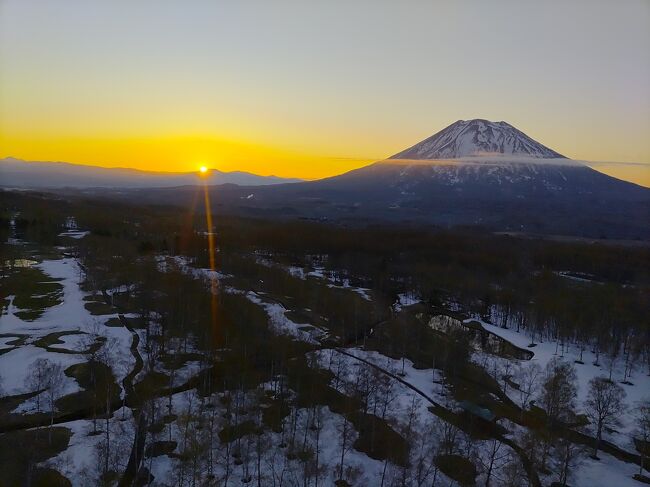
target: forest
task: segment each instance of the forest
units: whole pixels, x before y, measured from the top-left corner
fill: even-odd
[[[649,483],[650,414],[650,246],[569,242],[493,234],[471,227],[447,229],[404,225],[347,225],[300,220],[249,218],[221,214],[213,207],[211,229],[202,208],[127,203],[92,197],[6,191],[0,193],[0,283],[0,465],[6,474],[0,485],[204,485],[311,486],[586,485],[578,473],[585,462],[597,462],[604,478]],[[77,299],[79,312],[67,324],[56,318],[56,308]],[[70,460],[75,447],[86,450],[87,462],[81,468]],[[24,368],[22,380],[7,379],[11,360]],[[75,271],[55,275],[64,263]]]

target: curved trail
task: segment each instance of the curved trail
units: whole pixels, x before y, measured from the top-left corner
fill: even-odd
[[[433,399],[423,391],[397,375],[370,361],[355,355],[340,348],[334,348],[337,352],[352,358],[376,369],[386,375],[399,382],[419,395],[436,408],[440,408],[451,413],[448,409]],[[518,455],[527,473],[530,483],[534,487],[541,487],[541,482],[530,460],[525,453],[524,450],[511,440],[499,434],[494,434],[494,438],[501,442],[506,444],[512,448]]]
[[[133,397],[133,385],[135,378],[144,367],[144,362],[138,349],[140,338],[136,330],[130,325],[128,320],[114,303],[113,297],[106,290],[102,290],[103,300],[117,312],[120,323],[131,333],[132,339],[130,347],[130,352],[135,361],[134,365],[122,381],[124,397],[110,403],[110,410],[114,411],[127,404],[129,396]],[[138,473],[143,455],[147,422],[145,413],[141,409],[130,405],[137,424],[137,428],[133,445],[127,466],[118,485],[125,486],[131,485]],[[62,424],[77,420],[89,419],[93,413],[90,407],[58,415],[54,419],[40,418],[36,421],[17,421],[0,426],[0,434],[29,428],[49,426],[56,424]],[[85,267],[81,262],[77,261],[80,268],[85,271]]]
[[[93,415],[93,408],[84,408],[56,415],[55,414],[52,424],[49,415],[37,419],[8,422],[0,426],[0,434],[27,429],[42,427],[48,427],[51,425],[63,425],[70,422],[78,420],[91,420]],[[159,391],[150,398],[158,398],[183,392],[196,388],[197,385],[195,379],[190,379],[186,382],[171,389],[166,388]],[[135,411],[140,405],[135,401],[127,400],[125,402],[121,399],[111,402],[110,407],[111,411],[116,412],[121,406],[126,406]]]
[[[138,349],[140,338],[137,332],[129,323],[125,316],[113,302],[113,297],[105,290],[102,291],[105,302],[116,310],[118,314],[118,318],[120,322],[132,335],[132,340],[130,350],[135,360],[135,364],[129,373],[123,379],[122,383],[124,390],[125,398],[133,393],[133,382],[138,373],[143,369],[144,362]]]
[[[372,367],[395,380],[399,382],[419,395],[435,407],[446,409],[446,408],[434,400],[423,391],[397,375],[370,361],[363,358],[359,357],[340,348],[334,348],[337,352],[364,363]]]
[[[121,478],[118,485],[120,487],[125,487],[132,484],[138,474],[144,453],[147,422],[146,415],[143,410],[132,406],[132,412],[137,425],[133,444],[127,465]],[[118,318],[120,322],[132,335],[132,339],[130,350],[135,360],[135,364],[131,370],[124,378],[122,382],[124,393],[124,403],[126,404],[128,397],[133,397],[133,383],[135,378],[144,367],[144,362],[138,348],[140,342],[140,338],[136,330],[131,326],[124,315],[114,303],[114,299],[106,290],[102,290],[105,301],[118,312]]]
[[[129,459],[128,465],[120,481],[119,485],[123,486],[130,485],[131,480],[136,477],[143,455],[144,444],[146,437],[146,417],[134,397],[134,383],[136,376],[144,369],[144,362],[138,349],[140,341],[139,335],[121,311],[114,305],[112,297],[106,290],[102,291],[105,301],[117,311],[119,322],[133,335],[130,349],[135,361],[134,366],[122,381],[124,392],[124,398],[111,404],[111,410],[116,411],[121,405],[126,405],[132,408],[137,427],[137,431]],[[367,365],[405,386],[436,408],[451,412],[426,393],[403,378],[364,358],[357,356],[343,348],[333,347],[335,351]],[[496,432],[493,437],[512,448],[519,457],[531,483],[535,487],[542,486],[539,477],[525,451],[512,440]],[[48,417],[41,420],[10,423],[0,427],[0,433],[35,427],[51,425]],[[63,424],[71,421],[91,418],[92,412],[85,409],[75,410],[55,417],[53,424]],[[631,454],[603,441],[600,449],[623,460],[636,463],[640,461],[638,455]],[[580,433],[569,431],[572,440],[579,443],[588,444],[592,438]],[[196,385],[190,380],[184,384],[171,389],[174,393],[190,389]],[[166,395],[171,391],[161,390],[156,396]],[[264,297],[279,302],[270,295]],[[134,399],[128,401],[129,396]]]

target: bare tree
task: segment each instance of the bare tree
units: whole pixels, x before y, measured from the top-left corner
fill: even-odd
[[[41,413],[41,393],[44,392],[47,386],[47,374],[50,364],[50,363],[47,359],[39,358],[30,365],[29,373],[25,380],[27,388],[37,393],[36,398],[36,412]]]
[[[545,410],[550,423],[554,424],[560,421],[567,421],[572,415],[574,410],[577,393],[577,379],[575,368],[570,364],[558,358],[553,358],[547,365],[545,369],[542,384],[540,398],[540,403]]]
[[[605,364],[608,370],[608,376],[609,380],[613,380],[612,379],[613,372],[618,362],[619,358],[617,349],[613,348],[610,352],[605,355]]]
[[[509,463],[511,455],[509,449],[500,441],[496,439],[491,439],[487,441],[487,448],[479,448],[477,458],[485,474],[485,487],[490,487],[492,480],[497,480],[501,484],[501,480],[498,475],[498,474],[503,467]]]
[[[451,455],[456,453],[460,441],[461,431],[457,426],[448,421],[441,420],[436,424],[437,428],[437,436],[439,439],[439,448],[442,454],[447,455]]]
[[[413,447],[418,441],[419,424],[418,417],[418,413],[421,403],[421,399],[417,396],[413,394],[410,404],[406,413],[405,423],[399,425],[398,429],[403,438],[407,439],[407,445],[409,456],[413,453]],[[407,461],[401,468],[401,483],[402,487],[405,487],[410,476],[411,461]]]
[[[546,467],[546,463],[553,445],[554,427],[561,423],[569,420],[573,417],[577,392],[577,379],[575,369],[572,365],[556,357],[547,363],[544,371],[539,398],[539,403],[546,412],[548,424],[546,430],[541,432],[542,447],[541,456],[541,467],[543,471]]]
[[[410,456],[409,461],[412,466],[411,486],[423,487],[426,485],[435,485],[435,479],[437,472],[437,467],[435,460],[438,450],[438,443],[435,437],[435,425],[431,422],[424,424],[419,424],[417,434],[412,436],[411,444],[409,450]],[[382,473],[382,486],[385,476],[385,471],[388,460],[387,458],[384,463],[384,470]]]
[[[132,450],[132,446],[135,440],[136,430],[136,424],[131,421],[114,421],[108,425],[113,429],[111,444],[108,444],[105,437],[101,437],[95,445],[91,462],[85,465],[82,479],[84,480],[83,485],[97,485],[104,486],[113,485],[113,479],[116,474],[125,470]]]
[[[640,464],[639,475],[642,475],[645,467],[648,454],[648,448],[650,445],[650,399],[646,399],[640,402],[639,402],[635,409],[635,421],[636,425],[635,432],[635,442],[637,442],[637,449],[640,453],[641,460]]]
[[[345,456],[351,447],[352,445],[351,438],[352,434],[351,430],[352,428],[346,414],[342,414],[341,419],[337,427],[340,437],[340,447],[341,451],[339,464],[337,468],[337,480],[344,480],[345,462]]]
[[[579,465],[583,454],[583,450],[582,446],[576,444],[565,438],[561,438],[555,445],[554,449],[558,479],[558,483],[563,486],[566,486],[571,477],[572,470]]]
[[[107,338],[103,341],[103,345],[98,351],[94,359],[97,364],[102,364],[103,383],[105,390],[101,392],[105,397],[103,398],[105,402],[105,415],[104,438],[105,446],[104,469],[104,473],[107,474],[109,469],[109,463],[111,456],[111,433],[110,420],[112,416],[112,398],[117,394],[116,385],[113,379],[113,375],[111,365],[116,362],[118,358],[116,352],[118,348],[118,341],[114,338]]]
[[[538,393],[540,382],[542,375],[542,370],[537,361],[529,364],[520,366],[515,373],[515,380],[519,387],[519,404],[521,408],[522,417],[524,412],[530,405],[531,399]]]
[[[624,367],[623,383],[629,385],[631,384],[630,380],[631,376],[635,369],[638,362],[637,358],[638,359],[641,353],[641,348],[633,343],[628,345],[625,352]]]
[[[43,392],[46,402],[46,406],[50,412],[50,430],[48,436],[48,440],[51,444],[51,432],[53,424],[56,407],[55,403],[61,393],[65,379],[61,364],[54,364],[47,359],[39,358],[30,366],[30,372],[26,380],[27,385],[37,393],[36,400],[36,406],[37,412],[41,412],[41,395]]]
[[[56,407],[55,403],[60,395],[63,388],[64,377],[62,365],[58,364],[51,364],[50,362],[46,375],[47,396],[46,394],[48,408],[50,411],[50,427],[48,437],[48,441],[51,445],[52,437],[52,429]]]
[[[378,369],[373,368],[373,380],[377,384],[375,404],[376,408],[372,413],[384,419],[385,419],[398,395],[395,386],[394,380]],[[388,363],[385,368],[391,372],[395,373],[394,367],[393,369]]]
[[[596,430],[596,440],[594,448],[593,457],[597,459],[597,454],[602,437],[603,428],[607,428],[616,426],[620,424],[620,416],[625,412],[626,408],[625,401],[626,393],[622,387],[604,377],[597,377],[590,380],[588,396],[585,405],[586,413]]]

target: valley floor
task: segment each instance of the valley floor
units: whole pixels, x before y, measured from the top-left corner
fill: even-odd
[[[64,247],[50,248],[14,241],[22,259],[5,278],[8,291],[0,320],[0,431],[5,447],[0,447],[0,464],[9,465],[7,477],[25,483],[25,474],[54,485],[117,485],[120,478],[146,485],[349,485],[485,485],[551,485],[557,473],[535,471],[523,442],[528,428],[519,419],[520,392],[507,381],[516,371],[538,364],[543,368],[556,356],[574,365],[578,381],[577,413],[582,413],[590,379],[610,373],[604,365],[596,366],[593,352],[576,348],[547,340],[530,347],[531,336],[498,325],[498,312],[489,320],[467,315],[460,327],[475,323],[505,344],[534,353],[530,359],[519,358],[476,347],[469,354],[475,377],[453,369],[427,366],[408,357],[414,345],[400,341],[400,327],[415,321],[435,340],[443,340],[429,320],[459,316],[453,303],[445,311],[429,309],[411,289],[399,294],[372,326],[350,331],[359,316],[373,314],[385,298],[362,279],[334,274],[318,264],[290,265],[271,256],[247,255],[239,265],[257,278],[226,270],[218,272],[194,266],[191,259],[161,254],[148,259],[146,267],[160,287],[161,300],[172,300],[193,289],[196,300],[170,323],[152,307],[144,311],[133,283],[99,284],[78,255],[76,244],[88,235],[74,228],[60,235],[67,242]],[[582,454],[572,465],[570,485],[577,487],[641,485],[633,477],[640,467],[628,458],[636,456],[632,416],[624,416],[620,428],[604,433],[611,450],[599,453],[599,461]],[[229,310],[229,299],[241,320],[212,347],[196,330],[194,303]],[[624,386],[628,408],[650,395],[650,375],[639,365]],[[356,315],[349,323],[334,305],[344,299]],[[624,363],[611,363],[612,380],[621,381]],[[6,450],[8,441],[15,441],[36,454]],[[60,373],[47,384],[39,375],[57,369]],[[210,278],[218,281],[218,296],[210,296]],[[588,442],[594,433],[585,427],[584,436]],[[391,340],[381,340],[395,326]]]

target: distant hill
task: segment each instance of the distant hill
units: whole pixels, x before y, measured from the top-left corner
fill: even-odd
[[[523,233],[565,235],[594,238],[639,239],[650,240],[650,189],[605,175],[544,146],[505,122],[494,122],[479,119],[456,122],[433,136],[390,158],[341,175],[316,181],[260,187],[217,186],[212,192],[212,200],[218,211],[261,217],[302,218],[363,224],[369,222],[404,222],[445,227],[478,226],[491,230]],[[154,190],[136,195],[138,199],[153,202],[186,204],[192,191],[188,188]]]
[[[153,172],[122,168],[106,168],[57,162],[25,161],[13,158],[0,159],[0,187],[39,188],[157,188],[204,184],[204,180],[195,173],[175,173]],[[207,177],[208,184],[232,184],[252,186],[297,182],[302,180],[282,178],[274,176],[261,176],[245,172],[224,172],[212,169]]]
[[[217,212],[259,217],[302,218],[360,224],[388,222],[445,227],[472,226],[492,231],[599,238],[650,240],[650,189],[603,174],[548,148],[507,123],[477,119],[456,122],[429,138],[385,160],[331,178],[287,184],[277,178],[272,180],[242,173],[216,173],[211,180],[211,200]],[[194,202],[196,175],[157,176],[125,181],[138,175],[139,171],[127,171],[120,183],[101,185],[126,188],[119,191],[108,189],[91,191],[110,198],[125,198],[140,202],[186,205]],[[242,175],[255,181],[247,185],[242,178],[235,179],[239,185],[225,184]],[[134,187],[149,188],[144,190],[127,190]],[[169,188],[174,181],[178,187]]]

